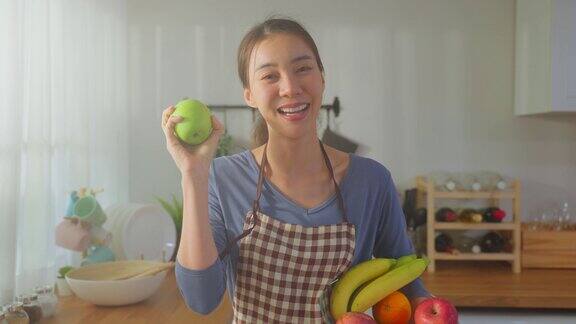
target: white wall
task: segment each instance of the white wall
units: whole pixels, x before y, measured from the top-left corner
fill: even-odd
[[[523,180],[523,205],[525,218],[541,204],[569,199],[576,205],[576,114],[541,117],[517,117],[513,116],[514,54],[514,0],[474,0],[334,1],[244,1],[130,0],[128,8],[130,27],[129,38],[132,122],[131,126],[130,177],[131,199],[135,201],[151,201],[154,195],[166,196],[180,191],[178,173],[165,149],[160,124],[160,115],[163,108],[185,96],[198,98],[209,104],[242,104],[241,89],[236,73],[235,53],[241,38],[248,28],[270,14],[284,14],[302,21],[316,39],[327,73],[326,102],[330,102],[335,95],[339,96],[343,108],[341,116],[336,121],[338,130],[368,147],[366,155],[379,161],[389,168],[401,190],[411,186],[416,175],[435,170],[464,171],[493,170]],[[247,110],[227,113],[227,129],[242,143],[246,145],[252,116]]]

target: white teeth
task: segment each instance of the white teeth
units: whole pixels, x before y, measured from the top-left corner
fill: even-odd
[[[292,108],[279,108],[279,111],[283,113],[295,113],[303,110],[307,108],[307,104],[305,104],[300,106]]]

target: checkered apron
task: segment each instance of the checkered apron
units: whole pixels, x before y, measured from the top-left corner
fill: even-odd
[[[253,210],[248,213],[244,225],[244,232],[232,242],[240,242],[234,300],[234,323],[333,323],[329,308],[330,285],[345,271],[350,267],[355,247],[355,226],[348,222],[344,211],[343,200],[334,176],[330,162],[322,144],[320,143],[325,160],[335,185],[340,207],[343,214],[343,223],[313,227],[284,223],[259,212],[259,202],[263,179],[263,168],[266,163],[266,146],[264,150],[257,188],[257,196],[254,202]],[[231,245],[221,255],[227,254]]]

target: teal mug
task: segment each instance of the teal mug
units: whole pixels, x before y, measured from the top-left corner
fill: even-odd
[[[74,206],[74,213],[78,218],[87,222],[94,226],[101,226],[105,222],[107,218],[105,214],[97,200],[92,195],[87,195],[77,200]]]
[[[115,256],[112,250],[105,246],[93,246],[90,248],[90,252],[88,256],[81,261],[81,266],[85,266],[91,264],[106,262],[115,261]]]
[[[66,211],[66,217],[72,217],[74,214],[74,207],[76,202],[79,198],[77,194],[77,191],[70,192],[69,199]]]

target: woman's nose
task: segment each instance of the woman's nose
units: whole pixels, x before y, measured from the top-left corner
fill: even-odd
[[[298,79],[296,76],[289,75],[285,75],[282,79],[280,83],[280,96],[293,97],[301,94],[302,92],[302,88]]]

